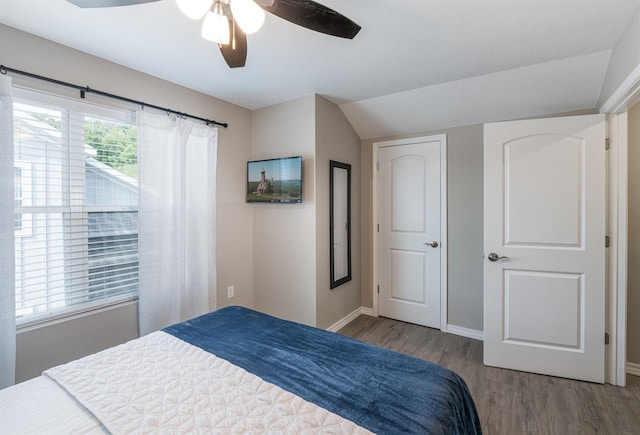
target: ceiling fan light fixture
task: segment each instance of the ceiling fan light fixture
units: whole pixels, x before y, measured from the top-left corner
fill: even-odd
[[[229,44],[230,39],[229,24],[229,20],[225,14],[221,3],[216,0],[212,8],[206,15],[202,27],[201,36],[205,39],[220,44]]]
[[[184,15],[193,20],[198,20],[202,18],[210,9],[213,2],[212,0],[175,0],[179,8]]]
[[[254,33],[262,27],[265,19],[265,11],[252,0],[232,0],[230,5],[233,16],[235,20],[245,34],[250,34]]]

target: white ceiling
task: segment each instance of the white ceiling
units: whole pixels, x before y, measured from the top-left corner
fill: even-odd
[[[203,40],[199,35],[201,23],[189,20],[180,13],[173,0],[120,8],[82,9],[61,0],[0,0],[0,22],[253,110],[311,94],[319,94],[339,104],[361,138],[407,134],[454,126],[596,108],[611,51],[640,5],[640,0],[318,0],[322,4],[337,10],[363,27],[354,40],[340,39],[309,31],[268,14],[263,29],[248,37],[248,57],[245,69],[228,69],[215,44]]]

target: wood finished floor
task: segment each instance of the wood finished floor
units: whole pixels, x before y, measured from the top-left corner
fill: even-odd
[[[482,342],[433,329],[388,319],[361,315],[342,329],[338,333],[389,349],[437,363],[454,371],[464,378],[473,396],[485,434],[581,434],[640,434],[640,377],[627,376],[627,387],[623,388],[609,385],[601,385],[489,367],[482,365]]]

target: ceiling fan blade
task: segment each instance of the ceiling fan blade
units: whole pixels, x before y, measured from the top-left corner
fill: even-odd
[[[229,44],[219,45],[220,50],[226,62],[230,68],[244,67],[245,65],[247,53],[247,39],[246,35],[236,23],[234,20],[230,20],[229,26],[231,34],[231,40]]]
[[[109,7],[128,6],[132,5],[148,3],[157,1],[159,0],[66,0],[70,3],[82,8],[98,8]]]
[[[359,25],[337,12],[312,0],[256,0],[256,3],[261,6],[264,10],[290,22],[318,32],[330,35],[349,39],[353,39],[361,29]]]

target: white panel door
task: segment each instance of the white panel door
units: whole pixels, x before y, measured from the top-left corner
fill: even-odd
[[[485,243],[484,292],[484,361],[486,365],[604,383],[605,280],[605,120],[603,115],[584,116],[496,123],[484,125],[484,221]]]
[[[378,217],[379,221],[378,252],[379,315],[426,326],[440,328],[440,269],[441,265],[440,216],[441,193],[440,178],[440,150],[442,137],[434,141],[379,147],[378,152]]]

